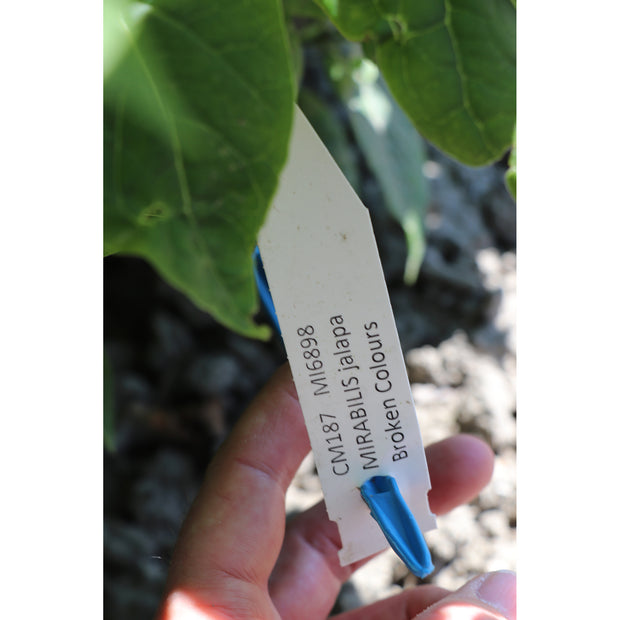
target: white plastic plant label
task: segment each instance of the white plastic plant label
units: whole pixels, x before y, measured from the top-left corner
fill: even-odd
[[[393,475],[402,495],[422,531],[437,527],[428,505],[429,477],[410,387],[377,249],[369,214],[302,113],[297,108],[288,162],[281,176],[279,187],[259,238],[259,248],[310,438],[330,520],[337,522],[343,546],[338,556],[343,566],[387,548],[388,542],[360,496],[359,486],[374,475]]]

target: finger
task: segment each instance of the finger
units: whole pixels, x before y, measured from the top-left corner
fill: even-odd
[[[309,441],[289,368],[280,369],[252,403],[210,465],[203,484],[181,531],[170,566],[167,585],[168,599],[174,591],[180,591],[200,602],[232,612],[233,617],[242,617],[238,605],[245,604],[248,614],[267,613],[267,582],[283,540],[285,523],[285,492],[301,461],[310,449]],[[265,610],[252,609],[259,599]]]
[[[431,511],[438,515],[445,514],[454,508],[471,500],[478,495],[490,480],[493,472],[494,462],[494,454],[491,448],[483,441],[473,436],[463,434],[448,438],[426,447],[426,455],[432,487],[428,496]]]
[[[367,562],[368,558],[344,567],[340,565],[337,553],[341,546],[337,525],[328,519],[324,503],[322,502],[292,520],[288,526],[282,550],[270,581],[271,596],[282,617],[315,618],[327,615],[337,596],[341,586],[355,570]],[[432,488],[429,494],[429,502],[432,513],[442,514],[477,495],[490,479],[493,468],[493,452],[483,441],[471,436],[462,435],[446,439],[427,448],[426,453]],[[299,600],[308,600],[309,604],[299,610]]]
[[[334,616],[334,620],[384,620],[388,618],[392,620],[410,620],[431,605],[444,598],[450,591],[434,585],[423,585],[412,589],[407,589],[399,594],[358,609],[353,610]]]
[[[417,616],[415,620],[447,620],[455,618],[462,620],[516,620],[516,575],[511,571],[498,571],[476,577],[455,592],[447,595]]]

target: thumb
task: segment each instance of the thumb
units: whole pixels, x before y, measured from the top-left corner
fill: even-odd
[[[516,620],[516,575],[511,571],[498,571],[478,576],[456,591],[444,597],[415,617],[416,620]]]

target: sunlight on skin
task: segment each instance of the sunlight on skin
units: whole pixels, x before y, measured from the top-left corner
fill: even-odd
[[[471,580],[459,589],[423,612],[418,620],[516,620],[516,577],[512,571],[497,571],[485,575],[481,575]]]
[[[230,620],[230,616],[224,615],[215,611],[207,611],[189,595],[177,590],[167,598],[165,609],[162,616],[162,620]],[[447,606],[431,611],[430,609],[425,612],[424,620],[506,620],[506,616],[466,603],[453,603]]]
[[[482,610],[478,607],[467,604],[451,604],[450,606],[440,609],[428,616],[428,620],[506,620],[505,616],[490,611]]]
[[[230,620],[229,616],[225,616],[217,612],[205,610],[203,606],[196,602],[192,596],[180,591],[176,591],[167,597],[161,620]]]
[[[436,605],[425,610],[420,616],[416,615],[412,620],[418,618],[425,620],[504,620],[515,617],[512,613],[507,616],[494,611],[488,608],[481,608],[479,604],[473,605],[468,602],[453,602],[447,603],[440,600]],[[206,610],[203,604],[196,601],[192,595],[178,590],[168,596],[161,616],[161,620],[231,620],[231,616],[212,610]],[[466,596],[464,590],[469,590],[480,578],[471,581],[462,588],[461,592]]]

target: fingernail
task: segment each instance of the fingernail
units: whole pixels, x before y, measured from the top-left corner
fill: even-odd
[[[489,574],[479,585],[476,592],[479,599],[483,602],[491,606],[504,615],[509,620],[516,618],[516,576],[514,572],[510,571],[498,571]]]

